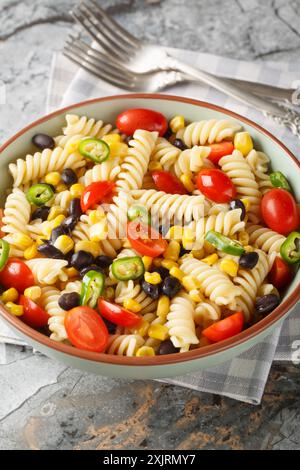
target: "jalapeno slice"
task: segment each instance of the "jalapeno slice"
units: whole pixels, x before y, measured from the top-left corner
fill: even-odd
[[[134,257],[126,257],[118,259],[112,262],[111,268],[113,276],[118,280],[123,281],[131,280],[135,280],[139,278],[144,274],[145,270],[143,262],[141,257],[136,256]]]
[[[33,185],[29,188],[26,194],[26,197],[29,202],[39,207],[45,205],[48,201],[52,199],[54,195],[54,192],[50,185],[49,185],[45,183],[41,183]]]
[[[127,216],[130,221],[136,220],[137,219],[141,222],[148,225],[151,225],[151,216],[148,211],[144,206],[140,205],[137,204],[130,207],[127,212]]]
[[[101,163],[108,159],[110,153],[110,149],[107,143],[100,139],[93,138],[89,138],[81,141],[79,145],[79,150],[80,154],[89,159],[97,163]]]
[[[283,243],[280,248],[280,253],[282,257],[287,263],[294,264],[300,262],[300,232],[291,232]]]
[[[290,192],[292,192],[292,191],[291,187],[283,173],[279,171],[278,171],[270,174],[270,180],[273,187],[280,188],[284,189]]]
[[[245,251],[244,247],[238,242],[229,238],[218,232],[211,230],[205,235],[205,240],[212,244],[214,247],[223,252],[234,256],[238,256],[242,255]]]
[[[94,270],[90,270],[83,278],[82,283],[82,287],[80,295],[80,306],[87,306],[94,309],[97,304],[98,299],[102,293],[104,288],[105,278],[104,274],[101,273]]]
[[[10,248],[10,246],[8,242],[2,239],[0,239],[0,271],[4,268],[8,260]]]

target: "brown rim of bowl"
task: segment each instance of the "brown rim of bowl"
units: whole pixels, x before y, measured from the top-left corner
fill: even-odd
[[[105,363],[113,365],[134,366],[158,366],[179,363],[202,358],[223,352],[242,343],[255,337],[258,333],[262,333],[275,323],[282,319],[287,312],[296,304],[300,297],[300,285],[298,285],[285,300],[272,312],[266,317],[259,322],[245,330],[239,334],[227,340],[183,353],[179,353],[162,356],[144,357],[139,358],[118,356],[92,352],[81,350],[65,344],[55,342],[45,335],[28,326],[18,318],[11,315],[7,309],[2,305],[0,305],[0,313],[7,322],[18,330],[23,334],[43,345],[60,352],[86,360]],[[45,116],[32,123],[17,133],[1,146],[0,153],[13,142],[30,129],[55,117],[82,106],[94,103],[124,99],[153,99],[166,101],[176,101],[207,108],[219,111],[250,125],[271,139],[284,150],[300,169],[300,163],[287,147],[268,131],[259,125],[248,119],[236,113],[216,105],[188,98],[159,94],[124,94],[84,101],[61,109]]]

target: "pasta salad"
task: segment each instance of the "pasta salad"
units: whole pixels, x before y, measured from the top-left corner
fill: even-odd
[[[251,135],[231,119],[211,119],[188,123],[184,116],[175,116],[169,121],[160,113],[147,109],[129,109],[118,115],[115,125],[84,116],[66,115],[66,125],[58,137],[38,133],[31,138],[36,151],[10,164],[9,169],[13,183],[1,213],[0,264],[1,301],[11,313],[57,342],[63,342],[85,350],[125,356],[152,356],[183,352],[230,338],[263,318],[279,305],[282,291],[290,282],[300,257],[299,216],[292,189],[283,173],[271,170],[268,156],[255,148]]]

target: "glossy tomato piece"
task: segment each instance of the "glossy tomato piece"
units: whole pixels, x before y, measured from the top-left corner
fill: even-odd
[[[115,183],[111,181],[98,181],[100,182],[95,182],[90,185],[86,187],[81,197],[81,208],[83,212],[85,212],[96,204],[98,204],[101,202],[108,202],[107,197],[111,195],[115,187]]]
[[[34,285],[35,283],[33,274],[29,267],[22,261],[16,258],[10,258],[5,266],[0,273],[0,283],[7,289],[13,287],[17,289],[19,293],[23,293],[25,289]]]
[[[138,325],[141,320],[141,316],[124,308],[119,305],[109,302],[102,298],[98,299],[98,308],[100,313],[105,319],[110,321],[110,322],[121,326],[130,328]]]
[[[234,149],[234,147],[233,143],[228,141],[229,142],[225,141],[224,142],[216,143],[208,145],[209,146],[211,150],[208,159],[212,161],[216,166],[222,157],[227,155],[231,155]]]
[[[264,221],[269,228],[281,234],[286,235],[298,228],[299,224],[299,215],[294,197],[286,190],[281,188],[274,188],[267,192],[263,197],[261,203],[261,211]]]
[[[181,182],[176,176],[171,173],[167,171],[158,170],[151,173],[151,175],[156,187],[159,191],[163,191],[170,194],[188,194],[185,188]]]
[[[21,320],[28,325],[34,328],[40,328],[47,325],[49,316],[43,309],[32,300],[25,296],[21,295],[19,300],[19,304],[23,306],[24,312],[22,316],[21,315]]]
[[[215,202],[221,203],[225,203],[235,198],[236,194],[236,189],[234,185],[231,180],[225,173],[218,169],[203,169],[198,173],[197,180],[197,186],[201,193],[208,198]]]
[[[202,335],[209,340],[213,342],[218,342],[229,338],[241,332],[243,328],[244,322],[244,316],[242,312],[238,312],[222,320],[218,321],[202,331]]]
[[[103,352],[107,345],[109,334],[106,325],[98,313],[94,310],[86,306],[76,307],[68,311],[66,314],[64,323],[68,337],[72,345],[80,349],[96,352]]]
[[[168,244],[157,231],[148,225],[142,223],[137,221],[132,221],[127,224],[127,236],[133,249],[137,251],[139,254],[152,257],[158,257],[166,251]]]
[[[134,134],[135,130],[139,129],[143,129],[149,131],[157,131],[161,137],[166,133],[168,128],[168,124],[167,120],[164,115],[156,111],[149,109],[137,108],[135,109],[129,109],[119,114],[116,120],[116,124],[121,133],[123,133],[129,136]]]
[[[273,265],[270,271],[268,276],[269,280],[277,289],[281,289],[287,286],[291,281],[293,277],[293,271],[290,266],[287,265],[281,258],[277,256],[274,261]]]

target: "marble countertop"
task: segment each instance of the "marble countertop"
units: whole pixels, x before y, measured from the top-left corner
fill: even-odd
[[[262,403],[256,407],[224,398],[151,381],[126,381],[99,377],[73,370],[24,348],[9,346],[6,350],[6,365],[0,365],[0,449],[232,449],[300,449],[300,382],[299,367],[283,363],[273,365]],[[300,3],[295,0],[196,0],[103,0],[101,4],[136,35],[165,45],[182,47],[247,60],[299,60],[300,44]],[[28,123],[44,113],[50,63],[53,52],[60,50],[68,34],[75,27],[67,11],[77,2],[73,0],[1,0],[0,10],[1,16],[0,47],[1,57],[0,80],[6,84],[7,103],[0,106],[0,143]]]

